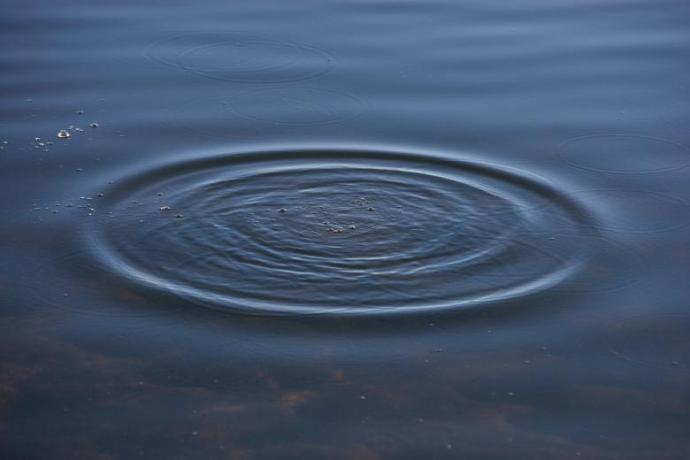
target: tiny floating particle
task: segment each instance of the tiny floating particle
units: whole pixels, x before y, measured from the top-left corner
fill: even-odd
[[[279,211],[280,213],[284,213],[288,211],[287,210],[286,208],[280,208]]]
[[[162,206],[158,209],[162,212],[166,212],[171,210],[171,207],[169,206]]]
[[[183,215],[181,214],[177,214],[176,213],[175,218],[178,218],[179,219],[183,217]]]
[[[375,211],[375,208],[371,207],[367,207],[369,208],[367,209],[370,213],[371,212]]]
[[[101,125],[100,124],[96,122],[93,122],[89,124],[89,127],[93,128],[97,128]]]
[[[63,130],[59,130],[57,134],[57,138],[64,139],[68,138],[71,136],[69,132],[67,130],[61,129]]]

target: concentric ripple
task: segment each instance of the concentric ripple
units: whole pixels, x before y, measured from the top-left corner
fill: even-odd
[[[581,246],[582,238],[567,238],[554,249],[542,243],[566,229],[583,229],[589,218],[579,206],[541,180],[510,170],[467,161],[379,151],[306,149],[229,155],[175,163],[119,181],[104,197],[107,208],[87,231],[94,253],[111,269],[141,284],[173,293],[207,306],[263,314],[390,314],[461,308],[514,299],[555,286],[573,274],[586,261],[589,248]]]
[[[148,56],[157,62],[211,79],[241,82],[277,83],[304,80],[319,76],[327,72],[334,62],[334,58],[326,51],[309,45],[263,37],[252,36],[236,32],[223,31],[192,33],[165,38],[152,43],[146,50]]]

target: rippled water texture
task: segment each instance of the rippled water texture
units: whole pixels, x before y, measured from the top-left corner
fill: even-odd
[[[389,460],[450,459],[690,459],[690,284],[690,113],[689,98],[690,4],[687,0],[478,1],[293,0],[165,2],[144,0],[116,2],[4,0],[0,22],[0,460],[78,459]]]
[[[247,33],[236,33],[224,31],[216,33],[202,33],[184,34],[159,40],[151,44],[147,50],[147,54],[156,61],[209,78],[221,80],[272,83],[287,82],[314,78],[328,71],[334,59],[327,51],[308,45],[263,37],[255,37]]]
[[[577,230],[588,223],[586,212],[541,181],[485,165],[424,156],[350,150],[299,150],[216,157],[162,167],[117,184],[109,196],[106,215],[90,232],[95,253],[114,269],[137,281],[189,297],[205,304],[248,311],[286,313],[368,314],[398,313],[454,308],[509,299],[552,287],[567,278],[586,258],[590,249],[575,238],[565,238],[555,253],[548,243],[565,228]]]

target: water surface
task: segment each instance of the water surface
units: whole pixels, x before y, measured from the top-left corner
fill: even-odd
[[[389,1],[121,2],[114,4],[7,0],[0,18],[0,237],[0,454],[9,459],[78,458],[358,459],[499,458],[681,459],[690,456],[690,352],[687,272],[690,222],[688,71],[690,6],[684,1]]]

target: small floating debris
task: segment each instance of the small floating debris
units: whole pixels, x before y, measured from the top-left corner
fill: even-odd
[[[352,224],[353,225],[349,225],[348,228],[352,230],[355,230],[357,228],[356,225]]]
[[[370,213],[371,212],[375,211],[375,208],[371,207],[367,207],[369,208],[367,209]]]
[[[62,129],[60,130],[59,130],[57,134],[57,138],[64,139],[66,139],[70,137],[71,136],[69,132],[69,131]]]
[[[100,124],[96,122],[93,122],[89,124],[89,127],[93,128],[97,128],[100,127]]]
[[[158,209],[162,212],[166,212],[171,210],[171,207],[169,206],[162,206]]]
[[[44,141],[39,137],[35,137],[33,142],[32,145],[35,149],[43,149],[44,151],[48,151],[48,150],[47,146],[53,143],[51,142]]]
[[[179,219],[183,218],[183,215],[181,214],[177,214],[176,213],[175,218]]]
[[[280,208],[279,211],[281,213],[286,213],[287,211],[287,209],[285,208]]]

